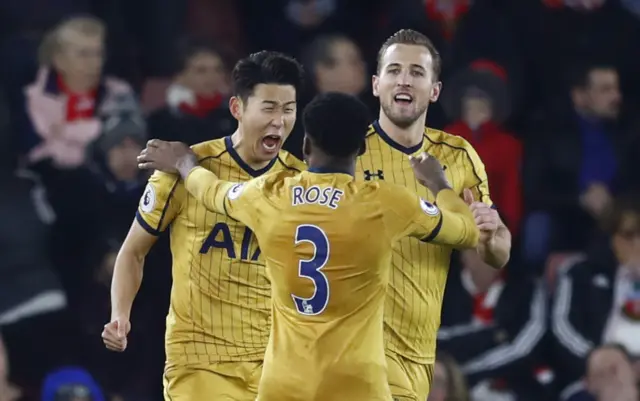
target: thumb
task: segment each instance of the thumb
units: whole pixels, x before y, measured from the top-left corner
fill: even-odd
[[[467,205],[471,205],[474,201],[474,197],[472,192],[470,189],[466,188],[463,192],[463,196],[464,200]]]
[[[126,322],[122,320],[118,320],[116,321],[117,327],[117,333],[118,337],[123,338],[127,337],[126,336]]]

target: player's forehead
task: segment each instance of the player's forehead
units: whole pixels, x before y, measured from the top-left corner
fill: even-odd
[[[431,53],[427,47],[421,45],[401,44],[393,44],[386,49],[381,56],[380,61],[381,70],[389,68],[392,66],[399,66],[404,67],[415,66],[420,67],[426,70],[432,70],[433,64],[433,58]]]
[[[291,85],[273,84],[259,84],[254,87],[253,92],[249,97],[248,100],[250,104],[261,105],[265,105],[269,104],[279,106],[290,104],[296,102],[296,91],[295,87]]]

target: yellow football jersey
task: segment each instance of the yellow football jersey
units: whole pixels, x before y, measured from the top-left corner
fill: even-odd
[[[260,249],[252,231],[242,224],[222,214],[211,212],[189,194],[178,176],[155,172],[150,179],[141,200],[136,219],[150,234],[158,234],[170,226],[173,284],[171,292],[170,308],[166,321],[166,343],[167,361],[172,364],[207,363],[231,361],[249,361],[262,360],[268,340],[270,317],[270,284],[266,276]],[[233,147],[230,137],[199,143],[192,148],[199,157],[199,164],[222,178],[235,181],[246,181],[263,173],[286,170],[299,171],[306,168],[304,164],[284,151],[267,166],[259,171],[253,169],[243,162]]]
[[[344,400],[349,401],[391,401],[391,395],[387,381],[382,329],[385,293],[389,277],[392,245],[398,238],[409,235],[425,241],[471,247],[476,246],[479,234],[468,207],[452,190],[444,190],[437,195],[441,209],[420,199],[414,192],[392,184],[357,181],[349,174],[309,171],[294,175],[290,172],[274,173],[243,184],[235,184],[217,179],[205,169],[196,168],[186,180],[186,188],[210,209],[225,212],[232,218],[244,223],[256,233],[271,279],[273,299],[271,337],[267,348],[258,395],[258,401]]]
[[[436,335],[439,327],[443,295],[450,263],[450,258],[453,247],[427,243],[410,238],[404,238],[395,245],[392,260],[392,268],[385,310],[385,344],[387,349],[416,362],[426,364],[435,362]],[[454,191],[461,196],[465,188],[471,189],[476,200],[492,205],[484,165],[471,145],[461,137],[451,135],[442,131],[426,128],[421,144],[410,148],[403,147],[392,140],[381,128],[376,121],[371,125],[366,140],[366,153],[358,159],[356,176],[367,181],[382,181],[402,185],[431,203],[435,200],[430,191],[418,183],[408,160],[408,156],[426,152],[439,160]]]

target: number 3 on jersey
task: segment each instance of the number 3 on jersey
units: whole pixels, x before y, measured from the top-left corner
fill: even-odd
[[[314,282],[314,294],[309,298],[304,298],[291,294],[297,310],[301,314],[311,316],[321,314],[327,306],[330,292],[329,283],[327,278],[322,270],[328,261],[330,253],[330,248],[329,241],[324,231],[318,227],[313,225],[301,225],[296,228],[295,246],[305,242],[311,243],[314,248],[313,255],[311,259],[299,261],[299,276],[309,279]]]

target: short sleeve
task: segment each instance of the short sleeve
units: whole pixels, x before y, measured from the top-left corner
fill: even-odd
[[[186,189],[200,202],[204,204],[207,209],[219,213],[224,214],[242,223],[252,229],[256,214],[253,211],[255,208],[254,200],[260,195],[261,178],[242,183],[225,181],[219,179],[211,172],[201,167],[197,167],[190,172],[185,183]]]
[[[438,206],[418,197],[417,195],[405,188],[401,188],[392,194],[394,203],[387,203],[393,206],[395,211],[392,217],[393,237],[398,238],[409,236],[417,238],[422,241],[464,248],[471,248],[476,246],[479,238],[479,232],[470,210],[464,202],[454,191],[449,189],[440,191],[435,199]]]
[[[465,141],[464,148],[467,158],[465,162],[465,183],[464,187],[469,189],[473,192],[474,199],[482,202],[490,206],[494,206],[490,196],[488,179],[484,164],[471,144]]]
[[[158,235],[165,230],[168,225],[172,222],[179,212],[181,207],[180,197],[178,193],[179,177],[172,175],[156,171],[149,179],[144,191],[141,197],[136,215],[137,222],[148,232],[153,235]]]
[[[389,229],[392,238],[401,238],[407,236],[417,237],[422,240],[429,240],[429,238],[435,237],[439,231],[442,223],[442,214],[438,207],[420,198],[418,195],[403,187],[394,185],[393,189],[381,187],[384,195],[382,201],[385,206],[385,224]]]

